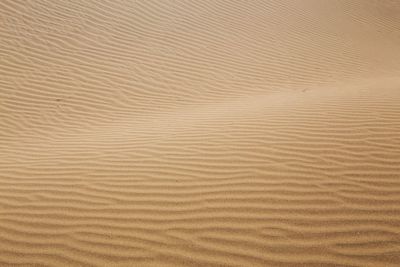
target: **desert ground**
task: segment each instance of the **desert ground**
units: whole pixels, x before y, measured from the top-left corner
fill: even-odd
[[[0,0],[0,266],[321,266],[400,267],[400,1],[390,0],[179,0]]]

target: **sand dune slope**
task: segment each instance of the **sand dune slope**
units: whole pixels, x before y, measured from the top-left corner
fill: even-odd
[[[335,0],[173,1],[95,0],[43,1],[3,0],[0,4],[0,266],[400,266],[400,2],[388,0]]]

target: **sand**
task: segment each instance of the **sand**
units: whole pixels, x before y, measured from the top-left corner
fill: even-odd
[[[357,0],[337,1],[303,0],[235,1],[212,0],[198,1],[70,0],[2,0],[0,4],[0,266],[380,266],[400,266],[400,2],[387,0]]]

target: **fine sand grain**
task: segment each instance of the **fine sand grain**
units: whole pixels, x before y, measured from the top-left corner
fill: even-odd
[[[250,1],[228,0],[141,0],[0,0],[0,266],[367,266],[400,266],[400,0],[254,0]]]

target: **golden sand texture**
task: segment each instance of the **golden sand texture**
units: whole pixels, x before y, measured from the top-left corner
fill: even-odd
[[[254,0],[250,1],[228,0],[141,0],[1,0],[0,5],[0,266],[371,266],[400,267],[400,1],[380,0]]]

